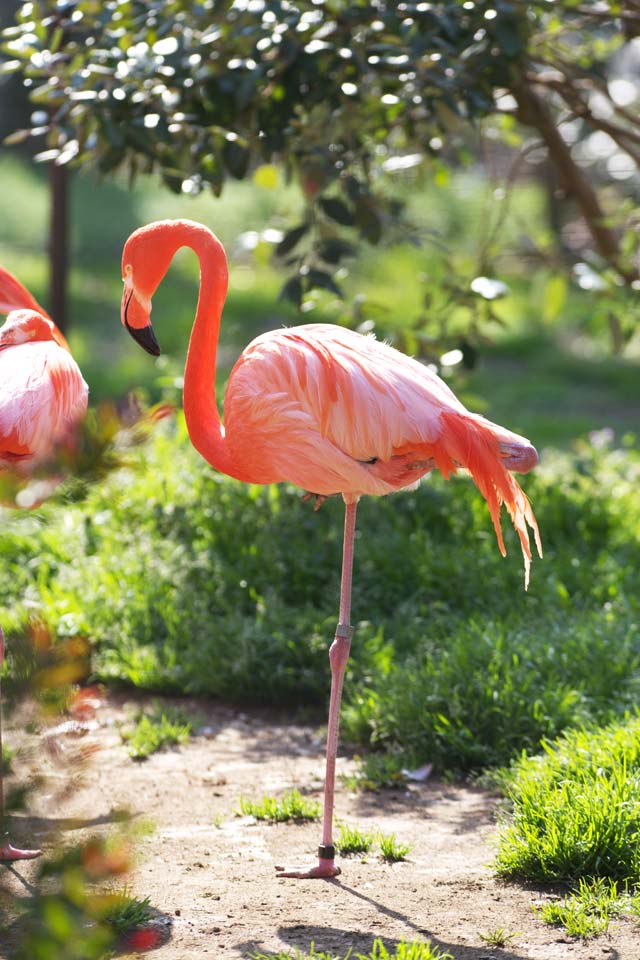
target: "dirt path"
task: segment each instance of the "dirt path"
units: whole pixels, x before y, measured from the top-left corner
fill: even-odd
[[[133,887],[171,921],[171,936],[152,956],[162,960],[196,960],[203,957],[247,959],[255,949],[269,952],[310,946],[344,957],[349,947],[368,952],[375,937],[382,937],[389,948],[399,940],[428,939],[460,960],[603,960],[640,960],[640,924],[625,920],[613,924],[609,933],[587,943],[577,942],[536,919],[531,908],[552,894],[497,881],[491,874],[492,838],[495,833],[495,798],[478,789],[432,782],[382,794],[353,794],[340,784],[336,816],[353,826],[390,832],[411,845],[410,861],[387,866],[376,857],[342,860],[342,875],[332,882],[277,879],[274,865],[294,863],[314,854],[319,838],[319,825],[262,825],[233,815],[240,795],[277,794],[294,786],[320,799],[323,767],[322,744],[314,729],[207,704],[186,704],[203,716],[207,733],[196,736],[185,747],[160,753],[141,764],[131,761],[120,739],[119,726],[140,702],[112,697],[99,712],[99,727],[85,736],[100,748],[75,788],[61,796],[69,771],[49,767],[46,788],[34,802],[34,826],[45,849],[53,827],[69,839],[113,829],[113,810],[124,808],[152,828],[138,840]],[[504,950],[487,946],[480,937],[500,927],[517,935]],[[4,878],[20,892],[33,867],[26,864]],[[339,772],[353,771],[353,762],[342,757]],[[71,748],[78,745],[69,734],[61,740]]]

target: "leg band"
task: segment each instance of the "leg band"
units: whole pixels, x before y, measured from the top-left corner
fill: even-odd
[[[354,627],[350,625],[344,624],[339,623],[336,628],[335,637],[342,638],[351,640],[353,636],[354,632]]]
[[[333,845],[325,845],[321,844],[318,849],[318,855],[320,859],[335,860],[335,849]]]

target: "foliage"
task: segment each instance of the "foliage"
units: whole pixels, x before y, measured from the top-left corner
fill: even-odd
[[[128,744],[128,753],[133,759],[142,760],[154,753],[168,746],[185,743],[190,737],[193,725],[193,719],[182,709],[156,702],[148,712],[141,712],[136,719],[132,729],[126,729],[121,732],[122,739]]]
[[[397,840],[395,833],[385,834],[380,833],[378,837],[378,842],[382,859],[389,863],[405,861],[411,849],[409,845],[401,841]]]
[[[241,815],[253,817],[258,820],[265,820],[273,822],[280,822],[318,820],[320,816],[320,804],[305,797],[295,788],[278,799],[274,796],[264,795],[260,801],[255,801],[247,797],[240,797],[238,805],[238,811]]]
[[[113,903],[113,895],[95,891],[94,885],[122,875],[129,869],[128,851],[121,841],[106,841],[102,838],[94,838],[81,845],[67,848],[40,862],[33,883],[30,887],[31,896],[23,902],[24,912],[17,925],[20,935],[16,956],[17,960],[103,960],[115,943],[116,930],[106,919]]]
[[[637,700],[640,647],[636,577],[640,523],[637,494],[640,455],[633,447],[609,448],[597,438],[566,454],[551,454],[526,484],[542,529],[546,558],[534,565],[532,585],[525,595],[515,538],[505,527],[509,558],[499,557],[483,501],[467,479],[445,482],[433,477],[416,492],[361,503],[356,554],[354,612],[358,626],[345,689],[344,729],[349,738],[395,755],[380,762],[391,775],[432,760],[440,770],[476,769],[503,762],[585,720],[605,721]],[[60,645],[86,638],[92,650],[91,670],[100,678],[162,691],[285,705],[324,703],[329,687],[327,648],[335,625],[340,569],[342,506],[331,499],[315,514],[292,487],[246,487],[213,473],[190,448],[181,425],[164,420],[151,444],[131,451],[128,466],[89,490],[85,500],[51,503],[29,513],[7,513],[0,534],[0,568],[5,586],[3,618],[14,683],[30,663],[28,622],[38,613]]]
[[[552,743],[544,742],[544,754],[523,758],[514,764],[508,794],[513,804],[513,816],[500,833],[496,866],[500,874],[544,881],[574,881],[584,878],[602,878],[640,884],[640,719],[636,718],[612,724],[596,731],[574,730]]]
[[[376,791],[387,788],[399,788],[406,784],[407,778],[404,769],[404,756],[396,752],[390,753],[372,753],[360,758],[357,772],[344,778],[346,785],[351,789]]]
[[[638,274],[634,259],[636,219],[631,208],[601,202],[585,169],[590,164],[595,178],[608,177],[611,194],[636,169],[638,121],[625,93],[605,81],[616,69],[616,54],[638,31],[638,13],[595,2],[529,3],[498,2],[407,4],[344,2],[197,4],[183,0],[160,4],[75,2],[61,5],[49,0],[29,0],[5,37],[5,72],[22,71],[36,109],[30,134],[46,138],[40,160],[96,166],[103,175],[124,168],[131,177],[156,170],[171,189],[191,195],[208,186],[218,195],[226,181],[254,176],[266,188],[277,182],[276,162],[301,184],[306,206],[277,244],[278,255],[291,271],[282,295],[299,306],[313,287],[340,296],[340,268],[363,240],[374,247],[385,237],[416,239],[416,231],[405,221],[403,200],[394,183],[427,163],[434,178],[446,182],[449,166],[471,159],[478,123],[487,117],[487,140],[503,139],[512,151],[523,144],[520,123],[538,136],[556,170],[554,192],[571,194],[592,233],[592,249],[579,257],[590,276],[578,280],[596,291],[604,285],[613,300],[618,277],[632,285]],[[613,337],[622,345],[629,334],[628,314],[611,309]],[[491,283],[492,248],[488,242],[477,281]],[[606,139],[605,163],[588,137],[595,131]],[[510,180],[532,156],[532,142],[526,144]],[[553,254],[555,270],[562,270],[559,238]],[[562,276],[556,275],[554,298],[562,300]],[[591,109],[596,95],[607,104],[604,110]],[[450,290],[462,303],[470,292]],[[492,232],[500,234],[501,217]]]

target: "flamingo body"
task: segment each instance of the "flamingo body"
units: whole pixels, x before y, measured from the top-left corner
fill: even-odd
[[[19,310],[12,312],[0,331],[0,464],[11,465],[17,462],[33,463],[46,457],[50,453],[55,442],[63,436],[67,429],[84,417],[88,400],[88,388],[77,365],[69,352],[58,344],[53,335],[53,322],[32,310]]]
[[[18,468],[22,472],[50,455],[55,445],[85,415],[88,399],[88,388],[63,336],[46,312],[12,274],[0,267],[0,313],[9,312],[7,320],[0,328],[0,469]],[[40,850],[15,848],[7,839],[0,838],[0,860],[15,861],[40,856]],[[3,776],[0,768],[0,823],[4,816]],[[4,657],[4,640],[0,627],[0,670]],[[0,712],[0,754],[1,750],[1,716]]]
[[[184,384],[184,411],[191,442],[213,467],[239,480],[262,484],[287,480],[320,497],[341,493],[346,504],[339,625],[330,652],[332,679],[329,715],[323,837],[317,865],[308,870],[281,871],[281,876],[328,877],[337,875],[332,838],[333,801],[340,699],[352,632],[350,625],[351,577],[356,505],[361,494],[384,495],[413,485],[434,468],[447,477],[464,466],[488,503],[501,552],[505,552],[498,518],[504,502],[520,538],[528,584],[531,555],[527,526],[532,527],[538,552],[542,553],[536,520],[526,497],[510,471],[527,472],[537,463],[537,453],[528,440],[466,410],[445,383],[423,364],[370,337],[333,325],[313,324],[273,331],[259,336],[244,350],[231,372],[225,396],[223,426],[215,402],[215,363],[220,320],[227,289],[227,264],[223,246],[207,227],[187,220],[155,222],[133,232],[124,246],[122,263],[124,286],[121,319],[135,339],[154,356],[161,352],[150,323],[151,300],[177,249],[188,245],[200,260],[200,293],[186,361]]]

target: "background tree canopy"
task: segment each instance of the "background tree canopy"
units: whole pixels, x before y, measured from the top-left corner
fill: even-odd
[[[452,166],[471,162],[481,144],[497,152],[507,184],[525,173],[545,178],[554,239],[540,256],[560,270],[579,261],[577,283],[610,293],[609,321],[615,347],[621,348],[633,330],[638,286],[637,221],[628,187],[637,193],[640,152],[640,115],[632,108],[638,91],[629,78],[639,70],[640,5],[636,2],[473,0],[462,2],[347,2],[343,0],[200,2],[98,2],[94,0],[35,0],[22,5],[16,26],[5,31],[5,71],[22,71],[34,105],[30,129],[16,133],[14,141],[33,136],[47,141],[38,158],[58,164],[94,165],[105,175],[124,169],[132,176],[156,171],[172,191],[194,194],[207,187],[219,194],[228,178],[243,179],[250,173],[268,183],[277,162],[301,185],[306,201],[301,218],[286,231],[276,250],[291,271],[282,294],[299,307],[313,286],[340,295],[339,268],[362,241],[377,245],[384,238],[417,239],[393,179],[428,163],[436,178]],[[489,302],[500,294],[500,287],[481,283],[474,292]],[[478,271],[491,274],[491,242],[487,242]],[[580,225],[568,242],[562,227],[571,216]]]

